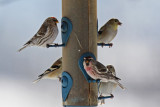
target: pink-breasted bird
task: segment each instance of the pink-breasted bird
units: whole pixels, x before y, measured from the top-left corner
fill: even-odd
[[[120,78],[119,78],[115,76],[111,73],[107,72],[107,70],[105,66],[101,63],[95,60],[91,57],[85,57],[83,63],[84,68],[89,76],[94,79],[96,80],[100,80],[100,82],[109,82],[109,81],[117,84],[123,89],[124,89],[123,85],[119,83]]]
[[[57,23],[59,23],[57,19],[54,17],[48,17],[41,26],[37,33],[26,43],[24,44],[22,48],[18,50],[19,52],[25,48],[27,47],[34,46],[47,47],[48,45],[53,43],[57,36],[59,31],[58,30]]]

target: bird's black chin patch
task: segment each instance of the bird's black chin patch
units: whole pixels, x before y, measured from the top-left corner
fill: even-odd
[[[86,66],[89,66],[89,63],[86,63]]]

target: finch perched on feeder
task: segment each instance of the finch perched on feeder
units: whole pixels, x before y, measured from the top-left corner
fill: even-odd
[[[84,68],[89,76],[94,79],[96,80],[100,80],[100,82],[109,82],[109,81],[117,84],[123,89],[124,89],[123,85],[118,82],[118,81],[121,79],[117,77],[112,74],[113,73],[107,72],[107,71],[106,67],[101,63],[95,60],[91,57],[85,57],[83,63]]]
[[[115,37],[117,33],[118,29],[118,25],[119,25],[123,24],[117,19],[112,18],[112,19],[109,20],[106,24],[102,26],[98,32],[98,39],[97,37],[98,41],[96,42],[101,43],[102,43],[102,48],[104,44],[110,44],[111,46],[114,44],[110,43]]]
[[[56,61],[53,63],[53,65],[42,74],[38,76],[38,80],[37,78],[33,83],[36,83],[42,79],[58,79],[58,77],[60,81],[61,80],[62,70],[62,57],[60,58]]]
[[[113,90],[117,87],[117,83],[112,82],[108,81],[110,82],[100,82],[99,87],[98,86],[100,97],[112,96],[111,97],[113,98],[114,97],[112,93]],[[116,76],[116,73],[114,68],[113,65],[108,65],[106,66],[107,70],[107,73],[111,73],[112,75]],[[99,100],[100,102],[100,104],[105,104],[105,100],[103,99]]]
[[[56,38],[58,34],[58,30],[57,23],[59,23],[57,19],[54,17],[50,17],[46,19],[36,34],[25,44],[24,44],[22,48],[18,50],[19,52],[25,48],[31,46],[37,46],[44,47],[48,47],[48,45],[53,43],[53,42]]]

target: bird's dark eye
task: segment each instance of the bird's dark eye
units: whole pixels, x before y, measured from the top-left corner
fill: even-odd
[[[118,22],[117,18],[116,20],[115,18],[115,22]]]

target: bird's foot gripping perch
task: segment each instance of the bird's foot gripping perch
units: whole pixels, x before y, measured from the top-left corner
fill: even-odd
[[[109,44],[101,43],[97,43],[97,45],[102,47],[103,49],[103,46],[109,46],[109,48],[113,46],[113,43],[107,43]]]
[[[53,43],[55,44],[47,44],[46,46],[47,48],[52,47],[63,47],[65,45],[63,44]]]

